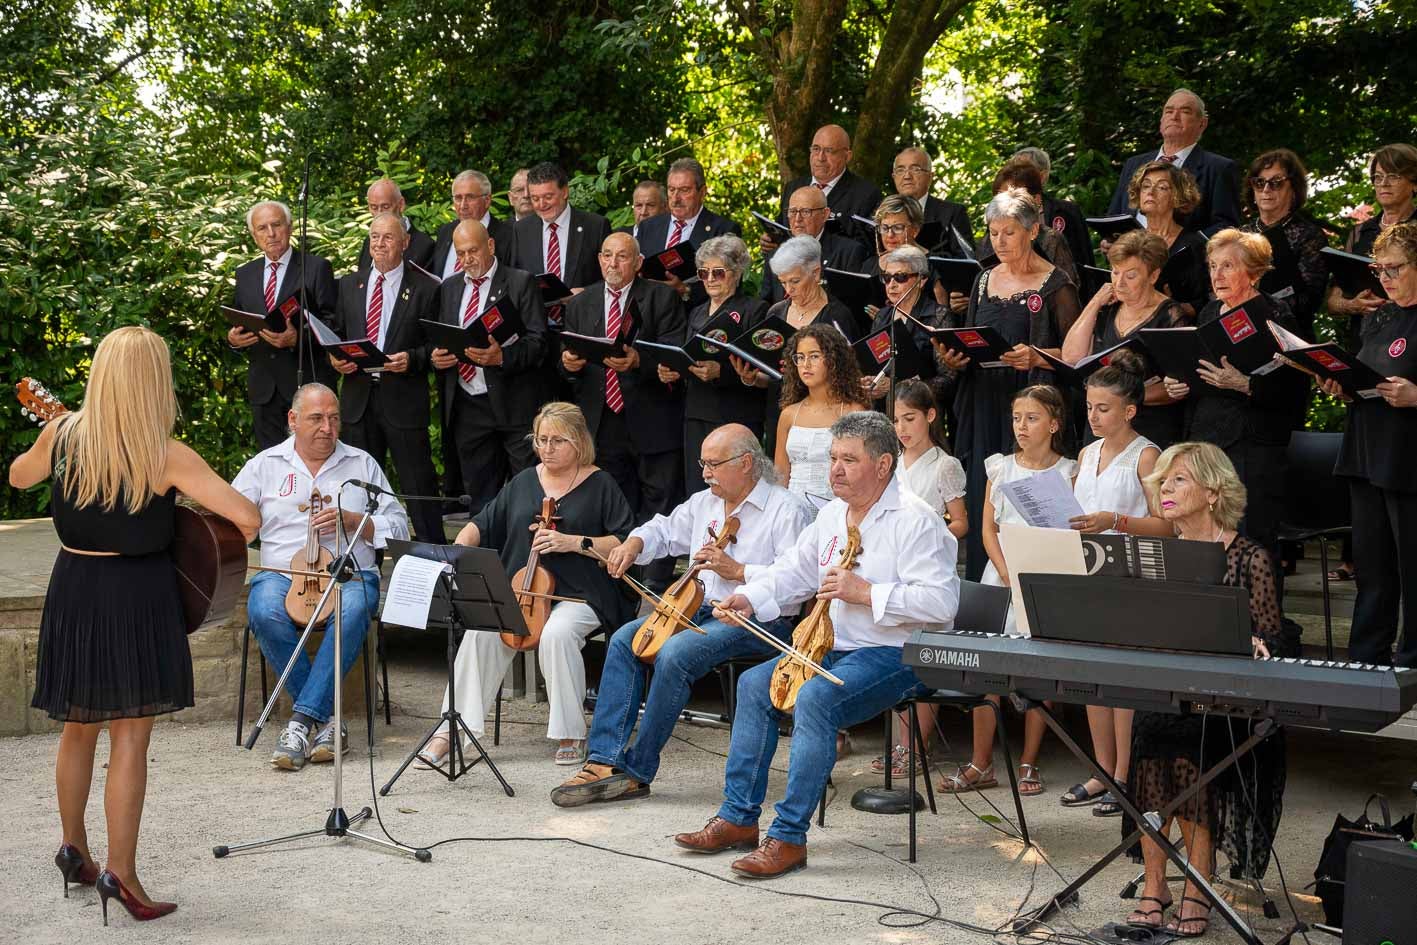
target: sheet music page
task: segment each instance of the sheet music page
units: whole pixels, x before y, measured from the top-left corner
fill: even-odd
[[[395,564],[390,581],[381,618],[385,623],[416,629],[426,629],[432,595],[438,584],[440,574],[453,571],[452,566],[448,563],[405,554]]]
[[[1077,501],[1070,484],[1057,469],[1050,469],[1024,479],[995,485],[995,491],[1004,495],[1031,527],[1069,529],[1069,518],[1085,514]]]
[[[1030,527],[1025,525],[1006,523],[999,528],[999,539],[1010,578],[1013,616],[1018,635],[1029,637],[1031,633],[1022,597],[1020,575],[1033,573],[1079,575],[1087,574],[1082,544],[1082,534],[1071,529],[1063,530]]]

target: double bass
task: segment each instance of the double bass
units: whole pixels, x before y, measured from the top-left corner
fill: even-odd
[[[529,633],[525,637],[509,633],[499,634],[503,643],[514,650],[523,651],[536,649],[554,603],[555,577],[539,563],[539,552],[533,548],[529,553],[525,565],[512,576],[511,583]],[[555,530],[557,519],[555,499],[544,495],[540,514],[530,526],[533,531],[542,529]]]
[[[690,566],[681,578],[667,589],[655,605],[654,611],[643,623],[632,644],[632,651],[644,662],[653,663],[658,653],[673,635],[683,630],[702,605],[705,595],[705,588],[698,575],[706,566],[701,562]],[[720,550],[735,541],[740,522],[736,516],[729,515],[721,531],[716,534],[710,529],[713,547]]]
[[[316,609],[331,580],[329,576],[313,576],[316,571],[326,575],[333,560],[333,554],[321,544],[314,517],[331,503],[331,497],[320,493],[319,488],[314,486],[308,504],[300,504],[299,511],[308,512],[306,541],[303,547],[293,556],[289,568],[294,573],[285,600],[287,614],[297,627],[303,627],[316,615],[316,626],[323,625],[333,611],[336,596],[329,596],[317,613]]]
[[[793,648],[806,656],[818,666],[834,646],[834,630],[829,612],[831,600],[817,600],[810,612],[797,626],[793,635]],[[778,659],[770,681],[770,697],[773,705],[782,712],[793,710],[801,686],[809,679],[817,675],[819,671],[800,660],[787,655]],[[846,543],[841,553],[839,568],[853,569],[861,552],[861,537],[858,527],[848,526]]]

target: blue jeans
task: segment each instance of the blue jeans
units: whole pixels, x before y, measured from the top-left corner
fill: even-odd
[[[843,687],[815,676],[800,688],[793,712],[795,723],[791,742],[785,795],[775,808],[777,816],[766,834],[788,843],[804,844],[813,815],[836,760],[836,732],[881,714],[908,696],[926,691],[910,667],[902,664],[900,647],[870,647],[848,651],[831,651],[821,664],[843,680]],[[771,705],[769,685],[775,662],[754,667],[739,678],[736,714],[725,772],[724,802],[717,815],[740,827],[758,823],[769,777],[769,771],[779,737],[779,721],[788,716]]]
[[[252,578],[248,600],[248,622],[268,663],[278,672],[284,669],[297,645],[303,626],[297,627],[286,612],[285,598],[292,581],[287,576],[271,572],[259,572]],[[286,681],[286,689],[294,703],[294,710],[310,717],[323,725],[332,715],[334,694],[334,633],[326,631],[313,662],[303,652],[296,660]],[[346,675],[359,656],[371,617],[379,602],[379,575],[375,570],[357,571],[357,578],[346,584],[343,593],[340,679]],[[324,627],[333,631],[333,614]]]
[[[633,639],[644,621],[640,618],[624,624],[611,638],[601,676],[599,693],[587,743],[588,761],[616,767],[640,783],[649,784],[656,775],[663,748],[688,701],[692,683],[729,658],[770,657],[778,652],[742,629],[711,618],[712,608],[704,605],[694,616],[694,623],[707,632],[705,636],[686,629],[670,638],[657,654],[647,696],[644,692],[649,667],[632,650]],[[786,641],[791,633],[788,621],[781,618],[764,626],[775,636]],[[628,747],[642,696],[645,700],[645,710],[634,745]]]

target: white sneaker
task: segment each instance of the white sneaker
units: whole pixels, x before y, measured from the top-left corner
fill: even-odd
[[[300,770],[306,764],[309,754],[309,729],[303,724],[292,719],[279,736],[277,746],[271,757],[270,761],[273,767],[284,770]]]

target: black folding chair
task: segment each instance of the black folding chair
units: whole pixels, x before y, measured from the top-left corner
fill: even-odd
[[[1277,534],[1281,541],[1304,543],[1317,538],[1320,551],[1320,571],[1327,661],[1334,660],[1328,543],[1352,536],[1349,488],[1333,472],[1342,442],[1342,433],[1298,431],[1292,433],[1287,452],[1288,467],[1284,517]]]

